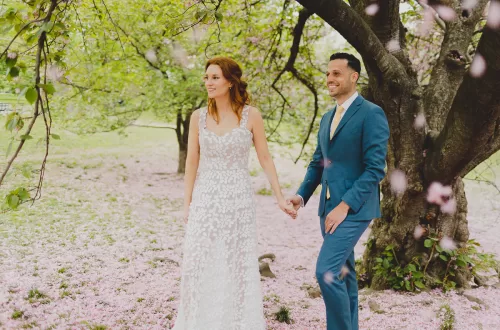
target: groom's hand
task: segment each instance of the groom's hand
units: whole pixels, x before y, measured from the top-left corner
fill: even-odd
[[[349,210],[349,206],[343,201],[333,209],[327,216],[325,220],[325,232],[332,234],[340,224],[344,221],[347,216]]]
[[[292,204],[296,212],[301,206],[302,200],[300,196],[296,195],[293,196],[286,199],[288,200],[286,200],[288,204]]]

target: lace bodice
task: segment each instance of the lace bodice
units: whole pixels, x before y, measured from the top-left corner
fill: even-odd
[[[247,128],[249,108],[248,105],[243,108],[242,116],[239,127],[235,128],[221,136],[207,129],[206,124],[208,109],[206,108],[201,109],[199,128],[200,157],[199,172],[201,173],[208,170],[237,170],[235,169],[248,170],[249,151],[252,145],[252,134]]]

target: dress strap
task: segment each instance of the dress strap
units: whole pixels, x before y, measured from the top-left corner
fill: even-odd
[[[245,105],[242,111],[242,117],[240,123],[240,127],[246,128],[248,120],[248,116],[250,107],[249,105]]]
[[[206,127],[206,121],[208,109],[207,107],[203,107],[205,108],[201,108],[201,113],[199,119],[199,127],[202,127],[204,130]]]

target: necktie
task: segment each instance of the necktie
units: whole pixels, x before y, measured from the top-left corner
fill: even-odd
[[[340,122],[342,114],[344,113],[345,109],[340,105],[339,105],[335,114],[330,132],[330,140],[332,139],[335,132]],[[330,199],[330,195],[329,190],[327,185],[326,190],[326,199]]]
[[[345,110],[341,105],[339,105],[335,114],[332,125],[330,133],[330,140],[332,139],[336,129],[337,129],[338,126],[341,119],[341,117]]]

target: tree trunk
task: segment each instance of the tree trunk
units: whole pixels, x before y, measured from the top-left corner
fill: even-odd
[[[179,145],[179,151],[178,166],[177,173],[181,174],[185,173],[185,166],[187,154],[187,140],[186,143],[181,144],[180,142]]]
[[[426,231],[420,238],[416,239],[414,235],[416,226],[423,226],[436,231],[440,237],[446,236],[453,239],[458,248],[465,246],[469,237],[468,225],[466,216],[467,212],[467,203],[462,179],[457,179],[453,184],[453,194],[457,202],[457,209],[454,215],[441,213],[439,209],[428,204],[425,192],[416,193],[409,191],[400,196],[396,196],[391,190],[389,181],[386,177],[382,183],[383,198],[382,203],[382,218],[376,219],[373,223],[369,241],[363,257],[364,267],[368,281],[373,289],[384,289],[389,286],[385,278],[373,270],[377,259],[381,256],[385,248],[389,245],[393,245],[398,262],[403,267],[415,257],[421,255],[420,263],[421,269],[425,269],[425,281],[430,287],[437,286],[436,280],[443,280],[448,263],[437,257],[435,249],[431,255],[431,249],[424,246],[424,241],[428,234]],[[467,267],[460,267],[454,270],[455,276],[448,278],[456,283],[457,287],[468,287],[471,274]]]

